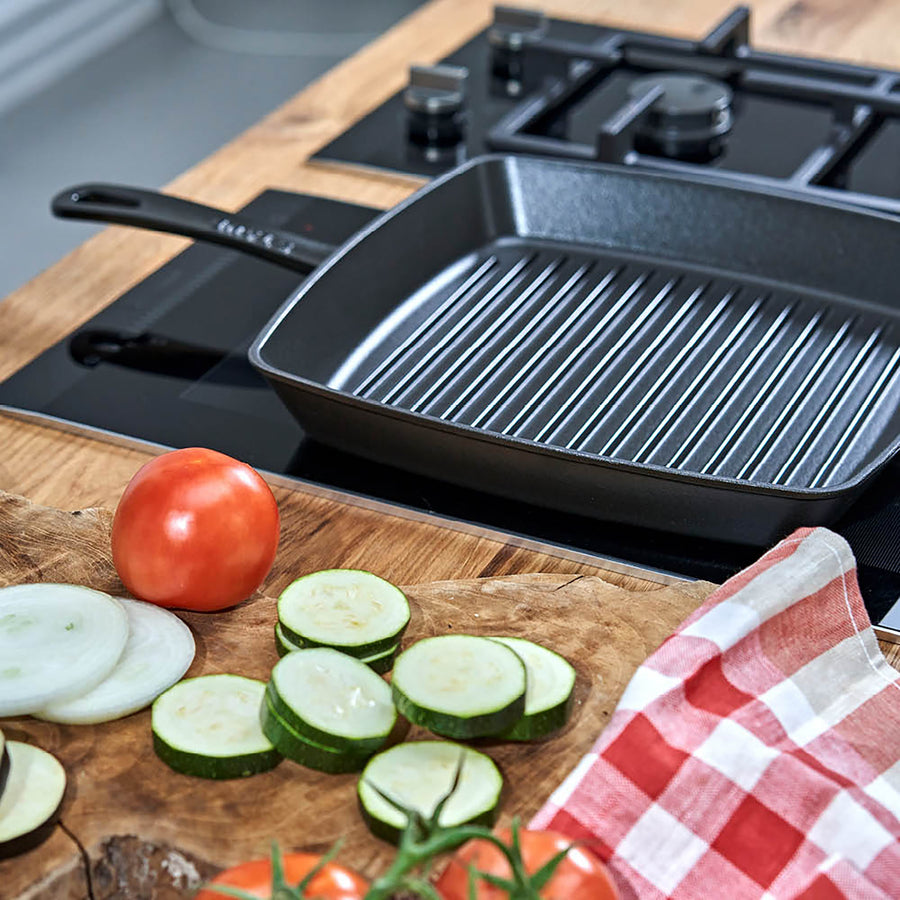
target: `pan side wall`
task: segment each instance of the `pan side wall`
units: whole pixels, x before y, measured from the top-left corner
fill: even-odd
[[[327,394],[276,380],[275,387],[287,407],[302,420],[310,436],[326,444],[388,464],[478,490],[592,518],[742,544],[768,546],[800,526],[827,524],[847,508],[863,486],[836,496],[801,498],[667,477],[521,447],[487,439],[467,431],[442,428],[436,424],[372,410]]]
[[[896,250],[900,236],[900,219],[779,193],[744,190],[690,180],[611,169],[571,165],[548,166],[538,159],[518,158],[508,162],[510,188],[518,235],[561,241],[575,241],[628,251],[765,279],[786,289],[810,290],[849,300],[869,309],[899,310],[900,302],[896,290]]]
[[[318,383],[328,383],[348,358],[371,344],[374,335],[383,333],[386,321],[393,324],[420,305],[419,292],[440,273],[466,259],[499,237],[514,234],[515,226],[503,165],[498,161],[489,171],[472,167],[461,176],[417,197],[413,203],[402,204],[378,220],[339,252],[339,256],[315,274],[305,286],[299,302],[288,301],[286,313],[266,339],[262,352],[266,364]]]

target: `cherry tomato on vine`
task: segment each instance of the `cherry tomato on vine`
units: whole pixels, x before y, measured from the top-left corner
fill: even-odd
[[[146,463],[133,477],[118,503],[112,527],[113,562],[124,584],[135,597],[166,607],[208,611],[227,608],[247,598],[261,583],[272,567],[279,538],[279,515],[276,501],[266,482],[250,466],[210,449],[192,448],[168,452]]]
[[[618,894],[605,867],[594,854],[585,848],[576,845],[560,863],[551,878],[539,892],[539,896],[548,900],[617,900]],[[435,887],[443,900],[469,900],[469,865],[479,870],[503,878],[509,878],[510,871],[507,859],[497,847],[488,841],[477,839],[465,844],[457,851],[436,882]],[[520,830],[519,837],[523,862],[528,873],[532,874],[561,851],[573,843],[572,839],[555,832]],[[507,900],[509,894],[505,890],[479,879],[476,882],[476,900]],[[505,843],[510,841],[510,830],[502,830],[496,833]]]
[[[196,895],[194,900],[230,900],[230,896],[214,890],[216,885],[233,887],[267,900],[272,895],[272,868],[270,859],[260,859],[241,864],[223,871]],[[303,896],[325,900],[362,900],[368,889],[368,882],[351,870],[333,862],[328,862],[312,879]],[[285,880],[290,885],[296,885],[319,863],[321,856],[309,853],[286,853],[283,857]]]

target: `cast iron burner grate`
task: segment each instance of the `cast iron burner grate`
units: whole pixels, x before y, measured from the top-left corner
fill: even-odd
[[[750,9],[739,6],[703,39],[693,41],[546,18],[540,11],[496,7],[494,24],[435,67],[413,67],[410,85],[319,152],[318,159],[362,164],[433,176],[473,156],[489,152],[519,153],[624,165],[767,187],[782,187],[900,214],[900,72],[762,52],[749,46]]]

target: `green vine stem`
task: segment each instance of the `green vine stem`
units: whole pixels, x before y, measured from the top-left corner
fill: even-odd
[[[508,879],[469,868],[469,895],[475,897],[476,880],[480,879],[506,890],[510,900],[539,900],[539,892],[572,847],[566,847],[533,874],[526,872],[519,839],[520,825],[518,819],[512,820],[511,839],[508,844],[484,826],[468,824],[448,827],[440,824],[439,819],[443,808],[456,791],[460,783],[463,761],[461,756],[450,788],[440,799],[427,819],[418,811],[407,807],[372,783],[368,784],[390,805],[407,816],[407,823],[401,835],[396,855],[388,870],[373,881],[364,900],[388,900],[400,892],[406,892],[427,900],[441,900],[439,894],[427,878],[433,859],[473,839],[485,840],[496,846],[508,861],[510,872]],[[276,844],[272,849],[272,891],[269,900],[304,900],[306,889],[313,879],[338,853],[339,841],[317,864],[297,886],[289,886],[285,880],[282,854]],[[252,896],[235,888],[215,885],[215,889],[224,894],[244,900],[256,900]]]

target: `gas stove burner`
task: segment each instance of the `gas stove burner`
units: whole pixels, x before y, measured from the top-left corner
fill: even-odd
[[[632,102],[638,103],[646,99],[651,92],[657,97],[646,108],[635,133],[635,148],[639,151],[681,160],[704,161],[713,159],[721,153],[723,138],[731,129],[733,92],[727,84],[699,74],[672,72],[660,72],[647,75],[634,81],[627,91]]]
[[[788,190],[899,214],[900,200],[900,71],[759,51],[750,44],[750,8],[738,6],[701,38],[692,40],[550,17],[539,10],[498,6],[491,25],[449,55],[430,73],[415,73],[409,84],[314,155],[314,159],[351,163],[429,177],[440,175],[463,161],[485,153],[524,154],[636,168],[739,185]]]

